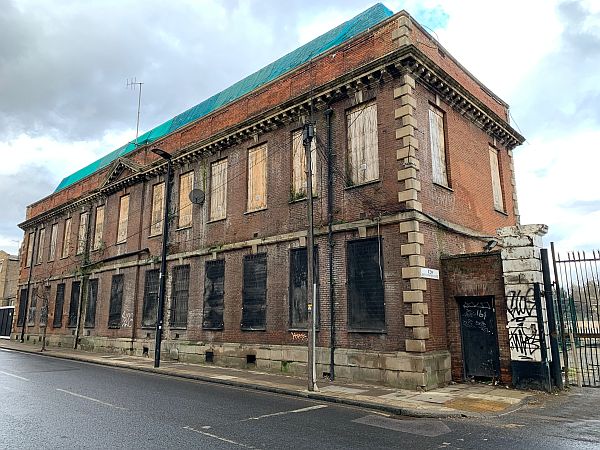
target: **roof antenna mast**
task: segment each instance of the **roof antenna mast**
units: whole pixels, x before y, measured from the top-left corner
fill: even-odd
[[[135,147],[139,146],[138,145],[139,128],[140,116],[141,103],[142,89],[143,82],[137,82],[136,77],[131,78],[127,80],[126,87],[135,90],[137,85],[139,89],[138,98],[137,119],[136,126],[136,130]]]

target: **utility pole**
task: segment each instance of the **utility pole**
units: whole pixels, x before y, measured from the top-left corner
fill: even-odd
[[[162,239],[161,264],[159,278],[159,293],[155,334],[154,368],[160,367],[160,359],[164,314],[165,293],[166,285],[166,266],[169,220],[170,197],[171,189],[172,163],[170,154],[158,148],[150,150],[167,162],[167,170],[165,178],[165,194],[163,224]]]
[[[316,280],[314,274],[314,236],[313,213],[312,166],[311,143],[314,136],[314,124],[310,121],[303,126],[303,144],[305,148],[306,160],[306,186],[308,225],[307,242],[307,297],[308,321],[309,332],[308,333],[308,391],[319,391],[316,382],[315,346],[316,334]]]

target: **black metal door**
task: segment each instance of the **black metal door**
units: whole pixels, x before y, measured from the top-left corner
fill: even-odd
[[[0,309],[0,337],[10,337],[12,326],[14,311],[14,307],[4,307]]]
[[[467,297],[459,299],[461,332],[463,353],[464,371],[466,377],[499,377],[499,353],[495,312],[493,297]]]

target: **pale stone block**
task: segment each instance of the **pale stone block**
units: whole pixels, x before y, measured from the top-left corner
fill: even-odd
[[[409,115],[401,117],[401,121],[403,126],[411,126],[415,129],[417,129],[417,122],[415,117],[413,116],[407,116]]]
[[[422,203],[414,200],[411,200],[406,202],[406,207],[410,209],[413,209],[418,211],[422,211]]]
[[[416,352],[421,353],[426,351],[426,347],[425,340],[410,339],[406,339],[405,341],[406,351],[409,352]]]
[[[414,148],[410,147],[404,147],[402,148],[397,150],[397,160],[399,161],[409,157],[416,157],[416,151]]]
[[[502,237],[511,236],[515,237],[524,236],[544,236],[548,231],[548,226],[544,224],[528,224],[524,225],[518,225],[514,226],[504,227],[497,229],[497,234]]]
[[[413,337],[416,339],[429,339],[430,335],[429,331],[429,327],[422,326],[424,327],[413,327],[412,332],[413,330]]]
[[[402,139],[402,146],[411,146],[415,148],[415,149],[419,149],[419,143],[418,139],[413,136],[407,136],[403,138]]]
[[[415,79],[413,75],[407,73],[402,76],[402,82],[409,85],[414,89],[416,85],[415,83]],[[410,29],[410,25],[408,25],[409,27]]]
[[[411,105],[405,105],[395,109],[394,112],[395,119],[399,119],[405,116],[412,116],[414,113],[415,108]]]
[[[403,291],[403,302],[406,303],[422,303],[423,301],[423,292],[421,291]]]
[[[414,290],[419,290],[426,291],[427,289],[427,283],[426,279],[420,278],[415,278],[410,280],[411,289]]]
[[[531,284],[537,282],[542,282],[542,273],[536,270],[536,271],[517,272],[509,273],[504,272],[504,280],[506,285],[527,284]]]
[[[412,303],[411,308],[412,306],[412,314],[417,314],[428,315],[428,305],[425,303]]]
[[[414,232],[419,231],[419,222],[415,220],[410,220],[412,221],[407,221],[399,223],[400,232],[403,233]]]
[[[405,165],[406,166],[415,168],[416,170],[420,170],[420,162],[417,158],[413,157],[407,157],[403,162]]]
[[[412,136],[410,137],[414,136],[414,127],[410,125],[409,125],[401,127],[402,128],[396,129],[396,134],[395,132],[396,139],[402,139],[405,137]]]
[[[530,247],[506,247],[502,249],[501,254],[502,258],[507,260],[512,259],[540,259],[541,257],[540,248]]]
[[[404,35],[399,38],[398,39],[396,42],[399,47],[411,45],[412,43],[408,35]]]
[[[518,237],[504,237],[502,240],[503,245],[506,247],[524,247],[533,245],[533,241],[532,237],[526,236],[522,236]]]
[[[419,267],[403,267],[402,270],[402,278],[408,279],[413,278],[419,278],[421,275],[421,271]]]
[[[400,202],[404,202],[410,200],[416,200],[418,197],[418,193],[419,192],[414,189],[408,189],[398,193],[398,201]]]
[[[394,89],[394,98],[398,98],[405,94],[412,95],[413,95],[414,88],[408,84],[404,84]]]
[[[412,371],[412,365],[410,359],[405,357],[393,356],[385,357],[383,362],[384,368],[388,371]]]
[[[516,272],[541,271],[541,261],[537,259],[532,259],[514,260],[502,260],[503,270],[504,273]]]
[[[366,238],[367,234],[367,232],[366,227],[358,227],[358,231],[360,239],[361,238]]]
[[[424,244],[424,234],[420,232],[409,232],[407,238],[408,242],[411,243],[415,243]]]
[[[426,374],[417,372],[398,372],[398,382],[400,387],[405,389],[414,390],[418,389],[427,385],[426,380]]]
[[[398,181],[403,181],[407,179],[416,178],[417,174],[416,170],[413,168],[407,168],[398,171]]]
[[[402,106],[407,105],[409,105],[416,109],[416,99],[411,95],[409,94],[405,94],[400,97],[399,96],[400,103]]]
[[[404,319],[405,327],[422,327],[425,325],[424,316],[422,315],[416,315],[408,314],[403,317],[405,318]]]
[[[410,255],[409,258],[409,265],[412,266],[426,267],[425,261],[425,257],[421,255]]]
[[[421,245],[417,243],[412,243],[414,244],[405,244],[401,245],[401,256],[408,256],[421,253]]]

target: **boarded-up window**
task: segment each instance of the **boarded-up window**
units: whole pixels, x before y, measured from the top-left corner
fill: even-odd
[[[348,242],[347,251],[347,278],[348,300],[348,319],[349,327],[354,330],[381,331],[385,330],[385,313],[384,292],[382,276],[383,272],[381,251],[379,238],[373,239],[363,239]]]
[[[265,330],[266,326],[266,309],[267,287],[267,255],[263,252],[262,254],[248,255],[244,257],[243,269],[242,318],[241,328],[244,330]]]
[[[225,260],[212,260],[206,262],[205,271],[204,309],[203,314],[203,329],[223,329],[224,325],[223,317],[224,311],[224,284]]]
[[[57,328],[62,326],[63,309],[64,305],[65,286],[64,282],[57,285],[55,302],[53,323],[53,327]]]
[[[348,164],[348,184],[353,185],[365,183],[379,178],[378,136],[377,131],[377,107],[376,103],[370,103],[365,105],[361,105],[347,112]]]
[[[71,218],[69,218],[65,220],[65,221],[62,250],[62,258],[65,258],[69,256],[70,247],[71,233]]]
[[[266,208],[267,204],[266,196],[267,194],[267,144],[248,150],[248,184],[247,211],[253,211]]]
[[[154,185],[152,189],[152,206],[151,213],[150,236],[155,236],[161,234],[163,225],[164,207],[164,199],[165,183],[163,182]]]
[[[227,159],[223,159],[223,160],[212,163],[211,168],[211,187],[210,216],[210,220],[218,220],[226,217],[227,201]]]
[[[87,328],[93,328],[95,325],[96,312],[98,293],[98,279],[90,279],[88,282],[88,299],[86,309],[85,321],[84,326]]]
[[[80,282],[75,280],[72,284],[68,319],[68,327],[75,327],[77,324],[77,320],[79,304],[80,288]]]
[[[178,228],[188,227],[192,225],[192,216],[193,206],[190,199],[190,193],[193,188],[194,178],[194,172],[190,171],[180,176],[179,193],[179,205]]]
[[[489,151],[491,172],[493,195],[494,206],[497,210],[504,211],[504,205],[502,188],[499,167],[498,152],[495,148],[489,147]]]
[[[46,232],[45,228],[42,228],[39,233],[38,240],[38,245],[36,261],[39,265],[43,260],[43,256],[45,244],[45,236]]]
[[[143,306],[142,321],[142,327],[152,327],[156,326],[159,285],[159,279],[160,271],[157,269],[153,269],[145,271],[145,282]]]
[[[124,278],[123,274],[112,275],[111,286],[111,291],[109,309],[108,328],[120,328],[121,322]]]
[[[96,211],[95,228],[94,235],[93,250],[97,250],[101,247],[103,239],[104,219],[104,212],[105,206],[97,206]]]
[[[306,153],[303,141],[303,129],[293,131],[292,136],[292,200],[306,197],[306,182],[307,178],[306,173]],[[316,150],[316,140],[314,137],[311,142],[311,162],[313,178],[312,179],[312,184],[313,194],[317,194],[317,187],[316,164],[317,157]]]
[[[120,203],[118,223],[117,238],[116,243],[122,243],[126,241],[127,237],[128,222],[129,212],[129,195],[125,195],[120,198]]]
[[[29,304],[29,309],[27,321],[29,326],[33,326],[35,324],[37,308],[37,304],[38,288],[34,287],[31,292],[32,292],[31,297]]]
[[[28,289],[21,289],[19,296],[19,309],[17,321],[17,326],[19,327],[23,326],[25,320],[25,316],[27,308],[28,296]]]
[[[53,261],[55,257],[57,240],[58,228],[58,224],[53,224],[51,230],[50,244],[49,255],[49,261]]]
[[[443,112],[432,106],[430,106],[429,113],[429,124],[431,148],[432,166],[432,179],[434,183],[445,186],[448,186],[447,168],[445,146],[444,117]]]
[[[34,246],[34,232],[30,232],[28,236],[27,254],[26,259],[26,265],[24,266],[29,267],[32,263],[33,254]]]
[[[171,299],[170,322],[171,327],[183,328],[187,327],[188,300],[189,292],[189,281],[190,265],[181,265],[173,268],[172,291]]]
[[[290,256],[290,277],[289,281],[290,315],[290,326],[293,328],[308,328],[308,322],[307,295],[307,276],[308,272],[307,253],[306,248],[291,249]],[[318,256],[317,249],[315,246],[314,250],[315,272],[315,279],[318,283]],[[314,302],[315,306],[312,310],[318,314],[318,297]]]
[[[84,252],[87,238],[87,229],[89,217],[89,213],[85,212],[81,213],[80,217],[77,246],[76,254],[81,254]]]

